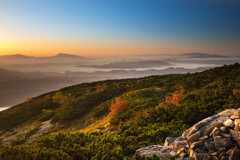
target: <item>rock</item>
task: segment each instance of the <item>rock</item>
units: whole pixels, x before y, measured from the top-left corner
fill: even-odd
[[[208,150],[208,151],[215,150],[214,142],[212,141],[208,141],[210,142],[205,142],[205,145]]]
[[[162,149],[161,152],[162,153],[168,153],[172,151],[172,148],[164,148],[166,149]]]
[[[230,120],[232,119],[227,119],[229,120],[226,120],[223,124],[228,127],[233,127],[234,125],[234,121]]]
[[[195,123],[195,128],[198,130],[214,119],[214,117],[210,117],[206,118],[196,124]]]
[[[228,157],[226,156],[222,156],[220,160],[228,160]]]
[[[196,153],[194,150],[190,149],[189,152],[189,157],[194,157],[194,156]]]
[[[197,140],[202,141],[203,141],[207,139],[208,139],[208,135],[201,137]]]
[[[230,119],[240,119],[240,116],[237,116],[234,115],[230,116]]]
[[[236,112],[233,113],[233,115],[238,116],[240,116],[240,108],[238,108]]]
[[[183,160],[186,156],[188,154],[184,153],[181,153],[178,158],[178,160]]]
[[[184,158],[184,160],[195,160],[195,158],[191,157],[186,157],[188,158]]]
[[[214,136],[214,145],[216,150],[219,150],[220,148],[229,147],[232,143],[232,142],[230,138],[225,138],[220,136],[216,136],[215,138]]]
[[[170,154],[170,156],[176,156],[178,154],[176,152],[172,151],[168,154]]]
[[[209,158],[209,154],[207,153],[198,153],[194,155],[195,160],[206,160],[207,158],[208,156]]]
[[[191,146],[191,149],[195,149],[200,147],[205,143],[202,141],[196,141],[198,142],[194,142]]]
[[[225,153],[226,152],[226,148],[224,147],[220,148],[219,148],[217,152],[218,155],[222,154],[220,153]]]
[[[224,126],[222,127],[220,127],[221,132],[224,133],[228,133],[229,130],[228,127]]]
[[[207,156],[209,157],[204,157],[203,160],[211,160],[211,156]]]
[[[181,149],[177,150],[177,154],[180,155],[182,153],[187,152],[187,148],[179,148]]]
[[[193,126],[187,130],[182,134],[182,136],[184,139],[188,139],[186,138],[189,137],[193,134],[200,130],[201,128],[205,126],[210,122],[219,117],[219,115],[215,114],[217,115],[214,115],[210,117],[204,119]]]
[[[193,142],[197,140],[201,137],[201,132],[199,131],[195,133],[188,137],[187,138],[188,142]]]
[[[233,113],[237,111],[236,109],[227,109],[217,114],[220,116],[230,117]]]
[[[184,145],[187,144],[187,141],[181,137],[180,137],[176,138],[176,139],[173,143],[172,142],[170,146],[172,146],[176,148],[178,148],[182,146],[186,146]]]
[[[212,135],[216,132],[220,132],[220,129],[217,128],[219,127],[215,127],[210,134],[210,136],[214,136]]]
[[[240,119],[235,119],[235,128],[233,129],[237,130],[240,130]]]
[[[212,132],[215,127],[218,127],[219,128],[223,126],[223,122],[227,120],[227,118],[225,117],[220,117],[216,119],[215,119],[212,121],[202,129],[202,136],[208,135]]]
[[[231,138],[232,137],[231,134],[221,133],[221,137],[222,136],[226,138]]]
[[[175,140],[175,142],[173,144],[173,150],[176,151],[182,148],[186,148],[188,146],[188,142],[186,140],[178,141],[180,140]]]
[[[229,109],[207,118],[197,123],[184,132],[181,137],[176,138],[174,137],[170,137],[166,138],[164,146],[162,145],[156,145],[143,148],[136,150],[143,155],[148,156],[155,154],[162,160],[168,160],[169,156],[173,156],[177,160],[235,160],[240,159],[240,142],[240,108],[237,110],[233,109]]]
[[[238,141],[240,141],[240,131],[234,130],[230,130],[230,134],[232,135],[233,139],[233,140]]]
[[[155,151],[159,151],[164,147],[161,145],[153,145],[151,146],[146,147],[142,148],[141,148],[135,151],[139,152],[140,155],[144,155],[142,154]]]
[[[212,156],[211,159],[214,160],[218,160],[220,159],[216,156]]]
[[[195,160],[202,160],[202,159],[204,155],[202,154],[195,154],[194,156]]]
[[[218,155],[217,152],[213,152],[209,154],[212,156],[217,156]]]
[[[203,157],[202,160],[210,160],[208,159],[212,157],[209,156],[209,153],[203,153]]]
[[[178,137],[167,137],[165,140],[164,147],[168,146],[174,142],[177,138]]]
[[[240,158],[240,150],[238,149],[233,149],[233,151],[231,152],[229,156],[229,160],[239,160]]]
[[[140,156],[152,157],[154,154],[162,160],[169,160],[169,155],[170,157],[169,153],[162,153],[158,151],[152,151],[154,152],[150,152],[142,155]]]

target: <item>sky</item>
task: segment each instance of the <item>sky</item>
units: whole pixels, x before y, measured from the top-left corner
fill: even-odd
[[[34,56],[45,56],[54,55],[58,53],[66,53],[87,56],[102,56],[125,55],[148,54],[175,54],[193,52],[200,52],[227,55],[240,55],[240,2],[233,0],[204,0],[200,1],[186,0],[85,0],[0,0],[0,55],[15,54],[22,54]]]

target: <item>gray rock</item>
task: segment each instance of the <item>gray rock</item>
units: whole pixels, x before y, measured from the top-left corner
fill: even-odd
[[[172,148],[164,148],[166,149],[162,149],[161,152],[162,153],[170,153],[172,150]]]
[[[174,142],[177,138],[178,137],[167,137],[165,140],[164,147],[168,146]]]
[[[216,156],[212,156],[211,159],[214,160],[218,160],[220,159]]]
[[[178,160],[182,160],[188,155],[186,153],[182,153],[178,156]]]
[[[140,155],[144,155],[146,153],[155,151],[159,151],[164,147],[161,145],[153,145],[151,146],[146,147],[142,148],[141,148],[135,151],[139,152]]]
[[[180,149],[180,148],[184,148],[188,146],[188,142],[185,140],[180,141],[177,139],[173,142],[175,143],[172,143],[173,150],[176,151]]]
[[[196,153],[197,155],[196,151],[195,151],[191,149],[189,149],[189,157],[194,157],[195,155]]]
[[[240,119],[235,119],[235,128],[233,129],[237,130],[240,130]]]
[[[238,149],[233,149],[233,150],[229,156],[229,160],[239,160],[240,158],[240,150]]]
[[[205,142],[205,145],[208,150],[208,151],[215,150],[214,142],[212,141],[208,141],[210,142]]]
[[[233,139],[233,140],[238,141],[240,141],[240,131],[234,130],[230,130],[230,134],[232,135]]]
[[[207,139],[208,139],[208,135],[201,137],[197,140],[202,141],[203,141]]]
[[[181,149],[177,150],[177,154],[180,155],[182,153],[187,152],[186,148],[179,148]]]
[[[145,152],[139,155],[144,156],[152,157],[154,154],[158,156],[159,155],[162,153],[159,151],[153,151],[149,152]]]
[[[200,154],[195,154],[194,156],[195,160],[202,160],[202,159],[204,155]]]
[[[231,138],[225,138],[220,136],[216,136],[215,138],[214,136],[214,145],[216,150],[219,150],[220,148],[229,147],[232,143]]]
[[[229,130],[228,127],[224,126],[222,127],[220,127],[221,132],[224,133],[228,133]]]
[[[231,138],[232,137],[231,134],[221,133],[221,137],[222,136],[226,138]]]
[[[216,127],[215,127],[210,134],[210,136],[216,136],[220,135],[220,129],[219,129]]]
[[[237,115],[234,115],[230,116],[230,119],[240,119],[240,116],[239,115],[235,116]]]
[[[209,157],[209,154],[207,153],[198,153],[194,155],[195,160],[203,160],[206,159],[204,160],[208,159],[206,158]]]
[[[236,109],[227,109],[217,114],[220,116],[230,117],[233,113],[237,111]]]
[[[223,126],[223,122],[227,120],[229,118],[225,117],[219,117],[210,122],[205,126],[201,129],[202,133],[202,136],[208,135],[212,132],[215,127],[219,128]]]
[[[226,148],[224,147],[220,148],[219,148],[217,152],[218,156],[219,155],[224,152],[225,153],[226,152]]]
[[[197,140],[201,137],[201,132],[199,131],[195,133],[188,137],[187,138],[188,142],[193,142]]]
[[[234,125],[234,121],[230,120],[232,119],[227,119],[223,124],[228,127],[233,127]]]
[[[184,158],[184,160],[195,160],[195,158],[191,157],[186,157],[188,158]]]
[[[202,141],[196,141],[198,142],[194,142],[191,146],[191,149],[195,149],[200,147],[205,143]]]
[[[178,154],[174,151],[170,151],[172,152],[169,152],[170,156],[176,156]]]

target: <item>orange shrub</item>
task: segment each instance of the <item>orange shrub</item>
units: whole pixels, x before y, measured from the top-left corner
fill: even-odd
[[[100,84],[98,83],[95,88],[96,88],[97,91],[103,91],[103,89],[107,87],[107,84],[105,83]]]
[[[114,115],[120,112],[121,111],[127,106],[128,102],[127,100],[122,100],[121,97],[118,97],[115,103],[112,103],[110,106],[110,112],[111,110],[110,114],[113,115]]]
[[[171,95],[173,96],[166,96],[165,98],[165,102],[163,102],[159,103],[159,106],[162,107],[166,107],[166,104],[170,103],[174,105],[176,105],[180,103],[180,100],[181,102],[183,98],[182,94],[180,94],[177,90],[176,92]]]
[[[240,89],[235,89],[234,88],[233,93],[235,96],[239,94],[240,94]]]

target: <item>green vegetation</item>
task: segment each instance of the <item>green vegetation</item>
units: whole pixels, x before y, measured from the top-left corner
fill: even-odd
[[[240,104],[240,64],[220,67],[199,73],[189,74],[180,74],[157,76],[152,76],[143,78],[105,81],[81,84],[69,87],[34,98],[24,103],[0,113],[0,130],[9,130],[22,123],[33,120],[42,121],[52,119],[52,124],[57,122],[61,125],[60,132],[38,138],[33,144],[25,146],[21,145],[11,146],[2,148],[0,152],[0,159],[4,160],[7,159],[121,159],[127,156],[133,155],[136,149],[154,144],[162,143],[167,136],[178,136],[190,126],[202,119],[228,108],[239,108]],[[100,132],[84,133],[80,131],[66,131],[71,128],[72,124],[78,122],[78,129],[84,128],[98,120],[110,115],[111,116],[109,129],[110,133],[104,132]],[[139,159],[150,159],[145,157]],[[137,155],[134,159],[138,159]],[[121,107],[121,109],[115,108]]]

